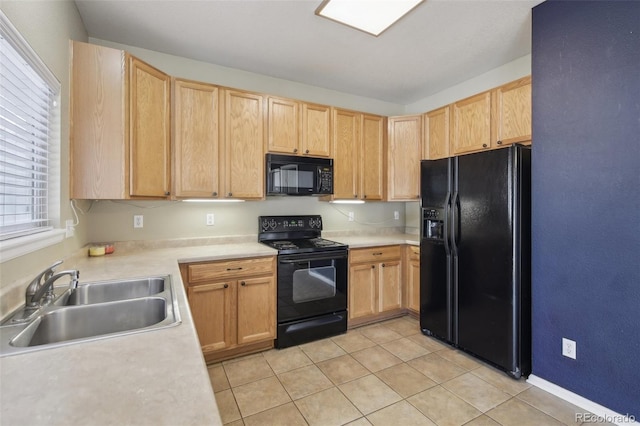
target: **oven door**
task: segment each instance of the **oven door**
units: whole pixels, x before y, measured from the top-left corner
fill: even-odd
[[[278,255],[278,279],[277,283],[278,305],[278,323],[282,323],[340,311],[345,311],[347,307],[347,295],[348,255],[346,250],[328,252],[284,255]]]

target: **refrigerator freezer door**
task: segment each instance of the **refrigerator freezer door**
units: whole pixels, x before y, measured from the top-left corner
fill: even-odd
[[[455,228],[457,248],[457,268],[454,272],[457,314],[457,321],[454,325],[457,331],[457,345],[462,348],[508,371],[514,370],[517,360],[516,349],[518,345],[514,324],[518,320],[514,317],[517,291],[514,279],[514,269],[516,265],[513,240],[513,219],[514,209],[513,148],[490,151],[458,157],[458,170],[454,184],[459,202],[457,215],[459,223]]]
[[[452,277],[449,226],[450,203],[452,184],[452,159],[441,159],[443,160],[422,161],[421,166],[422,228],[420,250],[420,321],[422,332],[452,342],[452,302],[450,282]]]

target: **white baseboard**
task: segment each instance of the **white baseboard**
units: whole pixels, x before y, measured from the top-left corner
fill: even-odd
[[[570,391],[532,374],[528,378],[526,382],[571,403],[589,412],[594,414],[602,420],[622,426],[635,425],[639,425],[635,418],[631,416],[620,414]],[[589,420],[584,420],[585,424],[591,423]],[[590,421],[595,422],[596,418]]]

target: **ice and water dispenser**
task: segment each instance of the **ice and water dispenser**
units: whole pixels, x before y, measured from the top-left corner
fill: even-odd
[[[442,241],[444,237],[444,209],[424,208],[422,210],[422,218],[423,222],[422,227],[422,238],[430,240]]]

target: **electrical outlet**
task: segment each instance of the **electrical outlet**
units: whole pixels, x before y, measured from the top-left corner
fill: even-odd
[[[400,218],[399,211],[394,211],[394,220],[399,220]]]
[[[214,224],[214,214],[212,213],[208,213],[210,214],[206,214],[206,225],[209,226],[213,226]]]
[[[66,231],[65,236],[66,238],[70,238],[74,236],[75,232],[74,221],[72,220],[66,220],[65,223]]]
[[[133,227],[136,228],[143,228],[143,215],[134,215]]]
[[[562,338],[562,355],[565,356],[569,358],[576,359],[576,342],[572,340],[564,338]]]
[[[354,212],[348,212],[348,221],[352,222],[353,221],[355,220]]]

